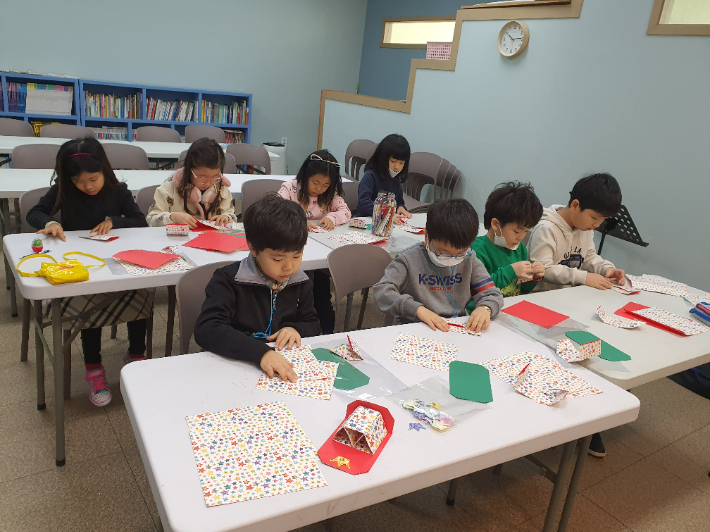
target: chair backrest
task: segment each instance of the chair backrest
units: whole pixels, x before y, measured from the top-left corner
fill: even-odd
[[[198,139],[206,137],[211,138],[220,143],[225,143],[226,139],[225,132],[218,127],[206,125],[190,125],[185,127],[185,142],[190,144]]]
[[[435,154],[427,152],[413,152],[410,157],[408,176],[403,186],[404,190],[406,194],[417,200],[421,200],[421,191],[425,185],[435,185],[442,165],[442,158]]]
[[[364,244],[355,244],[339,247],[330,252],[327,258],[327,263],[333,282],[335,290],[335,304],[336,308],[343,297],[358,290],[371,287],[382,279],[385,269],[390,263],[392,259],[387,251],[380,247]],[[340,325],[336,322],[336,333],[339,329]]]
[[[16,146],[12,151],[12,167],[26,169],[54,169],[56,165],[56,161],[57,155],[60,145],[48,144],[30,144]]]
[[[359,181],[352,181],[343,179],[342,183],[343,189],[343,197],[351,212],[353,216],[357,209],[358,197]]]
[[[33,127],[27,122],[23,120],[8,118],[0,118],[0,135],[5,136],[35,137]]]
[[[89,137],[95,137],[93,130],[91,128],[68,124],[48,124],[43,126],[40,131],[40,137],[73,139]]]
[[[21,233],[28,233],[37,231],[26,221],[27,212],[38,203],[40,198],[46,194],[49,190],[49,186],[36,189],[30,190],[20,195],[19,202],[20,207],[21,229]]]
[[[246,212],[247,208],[255,202],[261,197],[270,192],[277,192],[285,181],[274,179],[255,179],[243,183],[241,191],[242,201],[242,214]]]
[[[228,146],[226,151],[234,157],[237,167],[245,165],[259,166],[263,167],[266,175],[271,175],[271,166],[269,152],[262,146],[240,143],[235,143]]]
[[[358,139],[351,142],[346,149],[344,164],[346,174],[356,180],[359,180],[359,173],[360,169],[369,159],[377,146],[377,144],[367,139]]]
[[[235,159],[231,154],[225,152],[225,164],[223,172],[225,174],[237,174],[237,169]],[[179,156],[177,163],[175,164],[175,168],[182,168],[184,165],[184,160],[186,156],[188,150],[184,150]]]
[[[148,157],[145,151],[141,147],[124,144],[110,143],[102,143],[103,147],[106,154],[111,165],[112,169],[135,170],[150,170]]]
[[[178,320],[180,336],[180,354],[186,354],[189,349],[189,343],[194,331],[195,323],[205,299],[205,288],[217,269],[232,264],[234,260],[204,265],[187,271],[178,281],[176,285],[176,295],[179,314]]]
[[[168,127],[150,126],[144,126],[135,129],[136,136],[136,140],[140,141],[157,142],[175,142],[180,143],[182,140],[178,131]]]
[[[136,202],[139,208],[144,215],[147,215],[150,208],[153,202],[155,191],[160,185],[154,185],[146,187],[139,190],[136,196]]]

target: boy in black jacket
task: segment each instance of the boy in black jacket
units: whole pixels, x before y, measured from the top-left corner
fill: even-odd
[[[296,375],[288,361],[265,343],[273,340],[277,349],[301,345],[301,337],[317,336],[322,332],[314,307],[312,282],[300,268],[303,252],[308,236],[307,220],[304,210],[297,204],[273,194],[264,197],[247,208],[243,219],[250,255],[241,261],[217,270],[206,288],[206,297],[194,330],[196,342],[204,349],[226,357],[257,363],[271,377],[276,373],[284,380],[296,381]]]

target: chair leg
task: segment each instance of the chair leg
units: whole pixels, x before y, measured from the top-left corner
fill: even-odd
[[[176,302],[176,287],[173,285],[168,287],[168,313],[167,320],[166,341],[165,356],[171,356],[174,330],[174,325]]]
[[[154,320],[154,309],[151,309],[151,313],[147,320],[146,343],[146,358],[151,359],[152,357],[152,343]]]
[[[334,303],[336,311],[335,320],[334,333],[335,333],[341,332],[342,328],[341,330],[340,324],[342,321],[342,313],[340,307],[340,301],[336,300]]]
[[[344,327],[343,331],[346,332],[350,331],[350,321],[352,308],[353,298],[354,292],[347,295],[346,309]]]
[[[63,335],[64,368],[64,399],[69,401],[71,394],[71,350],[71,342],[67,342],[71,335],[71,330],[63,330]]]
[[[22,332],[21,343],[21,362],[26,362],[28,358],[28,353],[30,330],[31,306],[31,301],[23,298]]]
[[[362,297],[362,301],[357,326],[357,330],[362,329],[362,325],[364,318],[369,291],[369,286],[368,288],[364,288],[361,292]]]
[[[113,325],[112,327],[111,325],[111,333],[110,338],[112,339],[116,339],[117,337],[117,325]]]

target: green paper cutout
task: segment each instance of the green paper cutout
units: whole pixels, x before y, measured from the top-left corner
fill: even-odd
[[[449,365],[450,394],[460,399],[484,403],[488,403],[493,401],[489,372],[487,368],[476,364],[459,361],[453,361]]]
[[[589,332],[585,331],[569,331],[564,334],[579,345],[597,340],[601,340],[602,345],[600,358],[610,361],[624,361],[631,360],[630,356]]]
[[[368,376],[356,368],[346,360],[338,356],[331,351],[324,348],[311,349],[313,353],[318,360],[323,361],[335,362],[339,364],[334,387],[341,390],[352,390],[367,385],[371,379]]]
[[[366,230],[371,230],[372,228],[372,224],[368,224],[366,227]]]

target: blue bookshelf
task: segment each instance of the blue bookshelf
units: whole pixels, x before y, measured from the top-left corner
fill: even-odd
[[[2,94],[2,101],[0,107],[0,117],[21,119],[28,123],[35,122],[42,122],[46,123],[55,122],[78,125],[82,122],[81,116],[79,80],[75,78],[48,76],[7,72],[0,72],[0,82]],[[71,115],[36,112],[27,112],[16,110],[10,111],[9,91],[8,86],[12,83],[23,85],[33,83],[47,85],[58,85],[67,86],[73,88]]]
[[[175,88],[147,86],[95,81],[79,80],[79,89],[81,125],[94,128],[126,128],[126,138],[133,141],[135,128],[148,125],[166,126],[176,130],[183,136],[186,125],[206,124],[217,126],[228,132],[242,133],[244,143],[250,143],[252,95],[241,93],[228,93]],[[248,123],[242,124],[215,120],[208,115],[207,108],[213,104],[224,106],[242,105],[248,109]],[[105,116],[112,113],[100,109],[101,94],[105,103],[108,101],[114,105],[123,105],[120,116]],[[166,118],[166,108],[173,102],[184,102],[184,109],[175,103],[172,115]],[[193,106],[190,113],[186,113],[189,103]],[[121,100],[120,104],[115,104],[116,100]],[[87,99],[87,93],[93,96]],[[160,101],[163,107],[157,107]],[[109,100],[110,95],[114,100]]]

